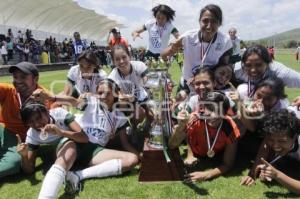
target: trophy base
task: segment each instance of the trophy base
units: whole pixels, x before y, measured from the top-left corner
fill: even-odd
[[[148,143],[149,147],[150,147],[154,149],[162,150],[163,149],[163,145],[159,143],[148,142],[150,143]]]
[[[182,160],[178,149],[171,150],[167,150],[171,160],[168,164],[164,155],[163,150],[159,150],[151,147],[146,139],[144,147],[143,158],[141,163],[141,167],[140,171],[139,180],[140,183],[162,183],[180,181],[184,181],[184,164]]]

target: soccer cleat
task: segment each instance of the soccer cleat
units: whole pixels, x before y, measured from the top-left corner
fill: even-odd
[[[81,185],[79,176],[74,172],[70,171],[68,171],[66,177],[66,181],[65,192],[69,194],[75,194],[77,192],[81,191]]]

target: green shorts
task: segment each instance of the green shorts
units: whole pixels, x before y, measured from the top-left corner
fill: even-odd
[[[97,144],[91,143],[76,143],[75,141],[76,146],[77,156],[76,161],[80,163],[81,164],[88,164],[92,158],[105,148]],[[58,152],[64,144],[71,140],[68,138],[65,137],[61,139],[60,140],[57,145],[56,150],[56,152]]]

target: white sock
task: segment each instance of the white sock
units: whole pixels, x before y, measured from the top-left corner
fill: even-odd
[[[79,176],[80,180],[86,179],[89,178],[98,178],[110,176],[118,175],[122,174],[122,166],[121,159],[113,159],[104,162],[98,165],[93,166],[79,171],[74,172]]]
[[[49,170],[46,175],[43,181],[43,182],[39,195],[38,199],[49,199],[56,198],[58,192],[64,181],[66,173],[65,169],[59,165],[55,164],[49,169]]]

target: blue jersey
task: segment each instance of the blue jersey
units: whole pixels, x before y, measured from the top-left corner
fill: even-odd
[[[74,41],[73,44],[73,50],[75,55],[78,55],[82,53],[82,50],[83,52],[86,48],[86,47],[85,43],[81,40],[76,40],[78,41]]]

